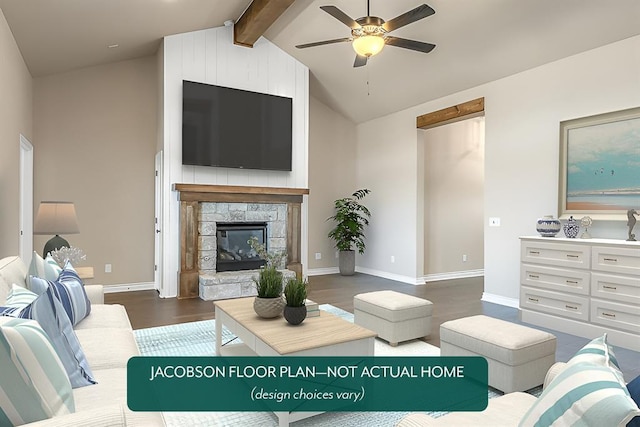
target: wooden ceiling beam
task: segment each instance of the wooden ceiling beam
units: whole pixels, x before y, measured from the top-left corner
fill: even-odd
[[[287,9],[296,0],[253,0],[234,26],[234,44],[249,47],[253,47],[253,45],[266,31]]]
[[[482,97],[467,102],[419,116],[416,119],[417,129],[426,129],[461,120],[470,118],[484,114],[484,98]]]

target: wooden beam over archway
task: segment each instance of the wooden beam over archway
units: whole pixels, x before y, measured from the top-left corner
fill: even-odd
[[[419,116],[416,119],[417,129],[426,129],[482,115],[484,114],[484,96],[467,102]]]
[[[253,47],[253,45],[267,30],[288,8],[296,0],[254,0],[245,11],[234,26],[234,44],[249,47]]]

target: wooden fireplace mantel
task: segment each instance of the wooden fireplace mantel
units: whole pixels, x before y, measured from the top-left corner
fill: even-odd
[[[309,190],[300,188],[262,187],[186,184],[175,183],[172,189],[179,192],[180,208],[180,263],[178,298],[194,298],[199,296],[199,240],[198,223],[201,202],[262,203],[287,203],[287,268],[295,271],[299,278],[302,274],[301,253],[301,207],[304,195],[309,194]]]

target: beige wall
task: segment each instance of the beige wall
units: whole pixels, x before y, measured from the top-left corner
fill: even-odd
[[[19,218],[20,186],[19,165],[20,155],[19,135],[22,134],[34,143],[32,136],[32,99],[33,93],[31,76],[24,62],[3,14],[0,9],[0,188],[0,258],[11,255],[19,255],[19,232],[20,222]]]
[[[484,238],[483,222],[484,214],[484,118],[480,117],[438,127],[424,131],[424,218],[425,248],[424,273],[427,277],[440,274],[482,269],[484,262],[483,250]],[[462,261],[465,254],[468,261]]]
[[[34,210],[42,200],[61,200],[75,202],[81,234],[65,236],[71,244],[84,250],[87,256],[86,265],[94,266],[95,278],[92,283],[115,284],[154,282],[154,157],[156,150],[157,94],[157,68],[155,56],[103,65],[35,79],[34,84]],[[35,236],[34,249],[40,252],[49,236]],[[105,273],[106,263],[112,264],[112,273]]]
[[[311,274],[320,273],[317,269],[337,267],[338,263],[334,255],[336,250],[331,240],[326,236],[334,224],[330,221],[325,220],[334,213],[333,200],[348,196],[356,190],[355,158],[356,154],[356,125],[343,116],[330,109],[314,97],[310,97],[309,114],[309,204],[308,209],[309,257],[308,268]],[[322,258],[318,260],[314,259],[316,253],[320,253]]]

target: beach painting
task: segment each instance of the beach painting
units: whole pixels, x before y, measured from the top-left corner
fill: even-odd
[[[606,216],[615,215],[625,215],[628,209],[640,209],[640,108],[569,121],[561,123],[561,162],[560,215],[564,217],[581,213],[593,215],[602,214]]]

